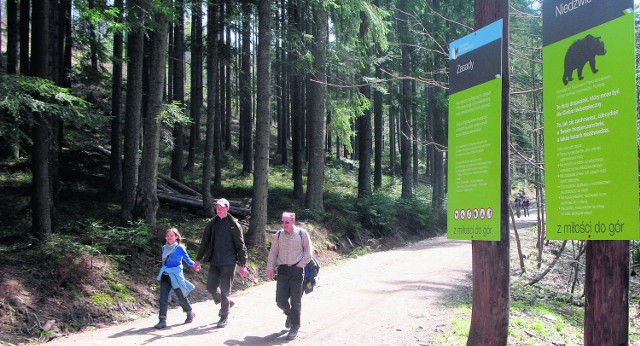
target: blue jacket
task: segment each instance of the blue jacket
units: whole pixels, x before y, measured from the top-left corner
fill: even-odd
[[[167,274],[171,280],[172,288],[175,289],[180,288],[185,297],[196,288],[194,285],[185,279],[183,272],[182,261],[183,259],[189,266],[193,266],[194,262],[190,258],[183,246],[178,246],[168,257],[158,274],[157,279],[159,282],[161,279],[163,274]]]

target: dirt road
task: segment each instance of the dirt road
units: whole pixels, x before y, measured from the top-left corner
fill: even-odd
[[[287,343],[314,345],[429,345],[436,333],[436,328],[450,323],[450,309],[447,303],[470,286],[471,260],[471,242],[447,240],[444,236],[420,242],[404,248],[362,256],[330,267],[323,267],[315,291],[303,297],[302,324],[297,340],[286,341],[285,317],[275,305],[275,281],[234,294],[235,307],[231,311],[229,325],[222,329],[216,328],[218,307],[210,301],[194,304],[195,320],[192,324],[182,324],[185,317],[180,309],[170,309],[168,315],[168,329],[156,330],[152,327],[157,321],[156,317],[141,319],[124,324],[53,340],[46,345],[104,345],[278,345]]]

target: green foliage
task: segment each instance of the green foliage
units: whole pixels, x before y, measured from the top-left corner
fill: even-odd
[[[103,224],[102,222],[96,220],[78,221],[74,234],[53,234],[44,241],[42,245],[42,251],[45,257],[55,259],[65,257],[77,257],[85,255],[95,256],[99,255],[117,260],[122,261],[136,252],[146,248],[151,244],[153,238],[150,234],[150,228],[142,220],[131,224],[128,228]]]
[[[81,228],[85,230],[85,234],[90,237],[91,244],[94,249],[103,255],[122,260],[131,255],[136,251],[148,248],[152,243],[154,239],[151,234],[149,225],[145,224],[144,221],[140,220],[130,224],[129,227],[121,227],[103,224],[102,222],[95,220],[91,220],[84,222],[80,222]]]
[[[372,250],[370,246],[359,246],[361,247],[356,247],[352,249],[352,251],[346,256],[350,258],[355,258],[368,254],[372,252]]]
[[[335,135],[339,136],[343,145],[345,146],[347,151],[350,152],[354,149],[351,147],[352,139],[356,133],[352,126],[356,118],[362,116],[366,110],[371,109],[371,104],[368,98],[359,92],[357,91],[350,94],[348,98],[331,98],[328,104],[328,110],[331,114],[330,130]],[[331,96],[336,96],[335,94]]]
[[[421,199],[414,197],[407,199],[402,199],[396,202],[396,217],[400,223],[396,227],[401,227],[411,233],[434,236],[440,233],[442,231],[435,228],[436,222],[436,218],[431,208],[431,204]]]
[[[171,103],[166,103],[163,105],[163,109],[157,119],[159,123],[168,127],[172,127],[176,124],[188,125],[191,124],[191,120],[189,114],[185,113],[184,106],[178,101],[174,101]]]
[[[95,255],[100,254],[99,249],[89,245],[83,244],[78,242],[71,236],[59,234],[51,234],[42,244],[41,250],[44,256],[50,258],[59,258],[67,256],[74,256],[82,254],[88,254]]]
[[[32,127],[35,121],[34,112],[39,114],[50,120],[57,119],[73,123],[79,126],[90,124],[97,126],[101,125],[105,120],[93,113],[88,111],[89,103],[71,94],[69,90],[55,85],[52,81],[40,78],[17,75],[10,75],[0,72],[0,123],[0,137],[14,139],[16,143],[20,141],[28,141],[29,135],[23,131]]]
[[[367,228],[371,230],[374,235],[381,236],[390,233],[396,223],[395,214],[394,202],[390,202],[387,193],[379,191],[373,193],[369,198],[360,200],[358,203],[358,207],[362,216],[363,223]]]
[[[446,228],[442,220],[446,220],[444,212],[436,214],[432,211],[429,201],[429,193],[423,191],[421,196],[408,199],[402,199],[395,186],[390,182],[382,189],[373,193],[367,198],[358,198],[355,192],[358,183],[352,179],[347,179],[348,175],[336,166],[336,161],[329,161],[325,169],[327,181],[325,195],[326,216],[312,214],[303,212],[301,215],[322,221],[326,227],[339,234],[345,234],[351,237],[357,237],[361,228],[366,229],[372,236],[381,237],[392,235],[400,231],[405,234],[424,236],[431,236],[442,233]]]
[[[108,294],[103,292],[99,292],[91,295],[91,300],[94,305],[98,307],[107,307],[111,306],[115,304],[115,301],[112,296]]]

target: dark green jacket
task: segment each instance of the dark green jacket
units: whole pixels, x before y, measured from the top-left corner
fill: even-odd
[[[206,262],[210,262],[214,246],[214,223],[218,216],[216,215],[213,219],[208,222],[204,230],[201,241],[196,258],[196,261]],[[232,221],[231,228],[232,235],[237,253],[237,263],[241,266],[245,266],[247,261],[247,250],[244,241],[242,229],[236,218],[228,213],[227,216]]]

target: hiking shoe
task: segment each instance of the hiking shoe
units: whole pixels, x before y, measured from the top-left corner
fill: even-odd
[[[291,328],[286,338],[288,340],[292,340],[296,338],[298,333],[298,328]]]
[[[291,327],[291,320],[289,316],[287,316],[285,323],[285,328],[290,329]]]
[[[195,317],[195,313],[193,311],[189,311],[188,313],[187,311],[187,316],[185,322],[183,323],[187,324],[193,322],[193,321]]]
[[[167,327],[166,320],[164,319],[160,319],[158,323],[153,327],[156,329],[163,329]]]
[[[228,322],[228,316],[221,316],[220,320],[218,321],[217,326],[219,328],[223,328],[227,326]]]

